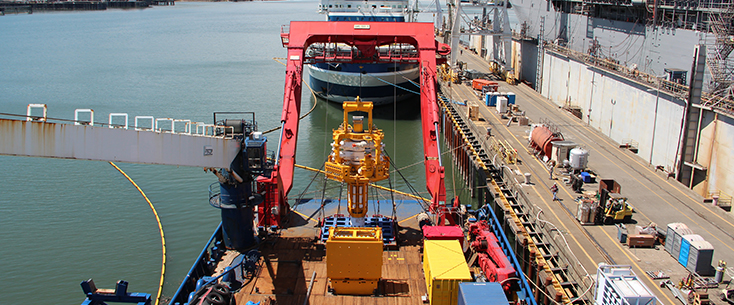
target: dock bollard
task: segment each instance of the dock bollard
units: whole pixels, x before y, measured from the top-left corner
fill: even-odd
[[[524,173],[524,179],[525,177],[524,184],[530,184],[530,181],[531,173]]]

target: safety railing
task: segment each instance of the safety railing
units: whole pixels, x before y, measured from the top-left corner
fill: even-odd
[[[47,115],[47,106],[44,104],[29,104],[27,107],[27,115],[26,120],[29,121],[46,121]],[[32,116],[33,109],[40,109],[38,108],[42,109],[43,112],[42,116]]]
[[[619,64],[614,60],[606,58],[602,58],[596,57],[564,47],[549,43],[545,45],[546,50],[580,61],[593,66],[601,68],[610,72],[647,85],[651,87],[681,99],[687,99],[689,88],[688,86],[669,81]],[[734,100],[728,97],[724,97],[704,92],[701,97],[701,105],[721,110],[729,114],[734,115]]]
[[[107,123],[94,122],[94,116],[95,114],[93,109],[75,109],[73,120],[48,118],[48,108],[46,104],[28,104],[25,116],[21,115],[16,116],[23,118],[27,121],[44,122],[51,120],[55,122],[66,123],[77,125],[99,126],[111,128],[132,129],[136,131],[148,131],[160,133],[167,133],[230,139],[234,137],[234,127],[214,124],[209,124],[202,122],[193,122],[187,119],[162,118],[158,118],[151,116],[133,116],[134,124],[130,126],[130,116],[126,113],[109,113]]]
[[[665,80],[650,74],[618,64],[615,60],[597,57],[554,44],[549,43],[545,45],[546,50],[569,57],[606,70],[619,75],[636,81],[645,83],[654,88],[660,88],[660,90],[675,96],[682,97],[687,96],[688,92],[688,86],[683,85]]]
[[[714,204],[718,206],[723,208],[727,207],[731,207],[732,203],[732,196],[724,192],[719,190],[714,190],[716,191],[709,191],[706,197],[709,198],[715,199]]]

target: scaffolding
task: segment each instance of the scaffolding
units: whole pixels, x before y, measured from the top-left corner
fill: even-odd
[[[710,97],[701,102],[706,106],[715,107],[730,106],[734,97],[734,58],[730,58],[730,55],[734,49],[734,31],[732,25],[732,21],[734,21],[734,5],[728,1],[715,13],[709,14],[709,18],[710,32],[707,36],[707,52],[706,63],[711,79],[708,89]]]

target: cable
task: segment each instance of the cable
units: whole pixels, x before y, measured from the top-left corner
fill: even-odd
[[[311,93],[314,98],[314,104],[310,110],[305,114],[298,118],[300,120],[311,114],[315,109],[318,102],[318,98],[316,97],[315,92],[305,80],[302,80],[303,84],[309,89]],[[267,134],[278,130],[282,127],[280,126],[273,128],[263,132],[263,134]],[[277,62],[283,64],[284,66],[286,65],[278,60],[280,58],[272,58]]]
[[[397,172],[401,177],[406,184],[406,185],[409,189],[416,197],[421,197],[417,194],[420,194],[401,173],[398,169]],[[429,208],[425,206],[425,202],[423,202],[424,204],[420,204],[421,207],[424,212],[428,213]],[[392,158],[388,155],[386,151],[385,152],[386,156],[387,155],[392,167],[395,168],[395,164],[393,162]]]
[[[399,88],[405,91],[412,93],[416,95],[420,95],[420,93],[413,91],[403,87],[396,84],[390,83],[392,82],[385,81],[377,77],[367,73],[363,73],[378,80],[386,84],[391,85],[395,87]],[[412,81],[411,82],[412,84]]]
[[[108,162],[114,167],[130,181],[133,185],[140,193],[149,205],[155,216],[158,226],[161,239],[162,251],[162,260],[161,273],[158,291],[155,304],[158,305],[160,301],[162,290],[164,283],[165,272],[166,258],[166,246],[164,233],[160,219],[158,214],[155,208],[151,202],[143,191],[125,172],[112,162]]]
[[[533,286],[537,288],[537,292],[538,291],[545,295],[549,300],[550,301],[556,304],[563,305],[563,304],[558,302],[554,300],[554,297],[552,297],[548,294],[546,293],[544,289],[543,289],[533,282],[525,272],[523,272],[523,274],[528,281],[527,282],[532,284]]]
[[[538,207],[539,210],[536,216],[536,220],[551,225],[556,232],[560,232],[560,230],[552,223],[548,221],[540,219],[539,217],[543,210]],[[559,233],[559,234],[562,238],[567,248],[573,257],[575,261],[579,262],[580,261],[573,252],[570,247],[564,235]],[[585,276],[590,276],[589,273],[582,264],[579,264],[585,273],[586,273]]]
[[[399,168],[400,169],[396,168],[390,173],[394,173],[397,171],[402,170],[415,166],[419,165],[424,163],[426,161],[420,161],[415,163]],[[452,149],[445,151],[440,155],[443,156],[456,150],[464,147],[465,146],[469,145],[469,143],[465,143],[463,144],[458,146]]]

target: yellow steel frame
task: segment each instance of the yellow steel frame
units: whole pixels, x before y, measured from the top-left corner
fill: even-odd
[[[372,122],[372,112],[373,106],[372,102],[363,102],[358,96],[355,101],[343,103],[344,115],[342,125],[337,129],[333,130],[333,136],[332,153],[325,165],[326,176],[330,179],[348,183],[348,210],[351,217],[364,217],[367,212],[368,183],[384,180],[389,177],[389,160],[387,156],[382,154],[382,141],[384,137],[382,130],[375,128]],[[358,166],[344,159],[340,152],[342,148],[341,143],[346,140],[357,142],[363,141],[374,143],[374,151],[368,153],[360,160]],[[368,116],[367,126],[362,123],[357,123],[353,126],[349,124],[349,115],[353,112],[366,112]]]

